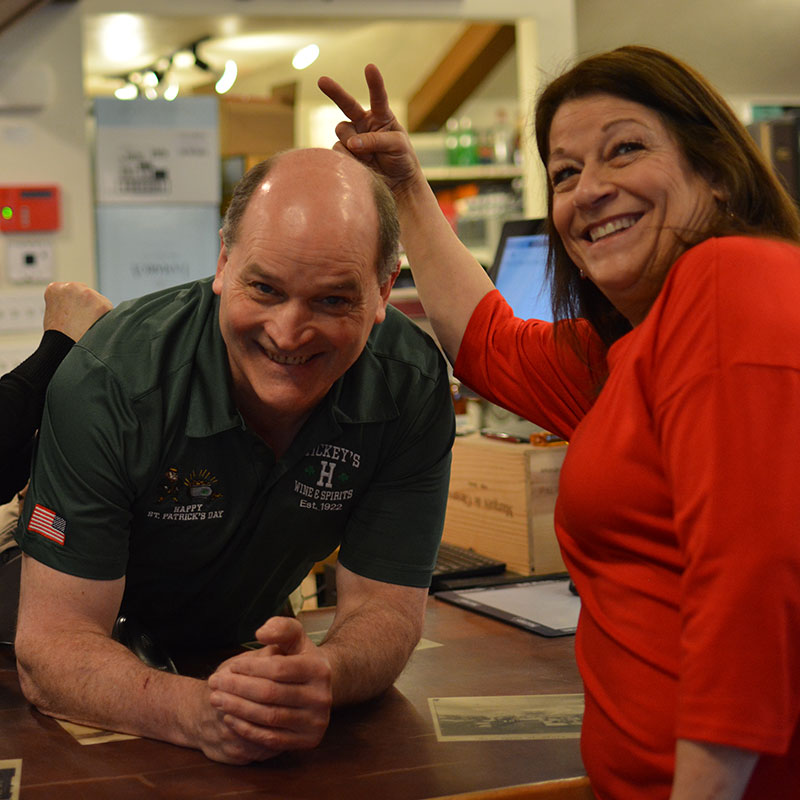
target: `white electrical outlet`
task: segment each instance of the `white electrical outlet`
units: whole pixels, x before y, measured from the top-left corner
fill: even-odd
[[[0,332],[41,331],[45,306],[43,293],[34,295],[28,294],[0,294]]]
[[[52,244],[46,240],[35,240],[31,239],[17,240],[11,237],[6,237],[8,240],[6,249],[7,272],[9,280],[14,283],[49,282],[53,280],[54,274],[53,253]]]

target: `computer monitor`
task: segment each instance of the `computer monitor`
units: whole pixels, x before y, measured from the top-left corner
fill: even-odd
[[[545,231],[545,220],[541,219],[510,220],[504,223],[494,262],[488,275],[514,311],[515,316],[525,319],[536,319],[552,321],[551,296],[546,273],[548,250],[548,237]]]

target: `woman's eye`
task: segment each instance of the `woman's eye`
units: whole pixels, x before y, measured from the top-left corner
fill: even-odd
[[[551,182],[554,188],[574,175],[579,171],[573,167],[564,167],[553,172],[551,179]]]
[[[633,152],[644,149],[644,146],[641,142],[631,141],[616,144],[612,150],[612,157],[614,156],[627,155]]]

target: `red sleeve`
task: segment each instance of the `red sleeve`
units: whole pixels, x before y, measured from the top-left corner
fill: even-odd
[[[655,311],[670,309],[658,325],[653,357],[656,404],[654,414],[673,498],[675,527],[685,565],[681,586],[681,652],[677,736],[775,753],[785,752],[800,715],[800,390],[800,249],[776,242],[731,238],[710,241],[692,250],[674,267]]]
[[[474,311],[464,335],[454,367],[454,374],[466,385],[488,400],[509,410],[566,439],[591,406],[598,390],[597,381],[604,367],[603,347],[586,322],[581,321],[576,328],[577,350],[586,354],[581,357],[571,345],[566,327],[556,339],[554,324],[533,320],[516,319],[511,309],[496,289],[484,296]]]

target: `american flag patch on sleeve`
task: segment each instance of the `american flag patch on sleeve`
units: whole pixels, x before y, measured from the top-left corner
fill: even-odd
[[[28,530],[39,534],[63,546],[65,542],[66,519],[56,515],[55,512],[39,504],[36,504],[31,515],[28,525]]]

